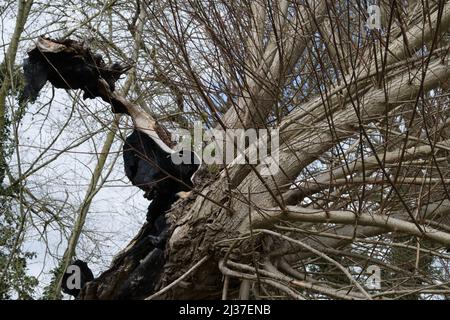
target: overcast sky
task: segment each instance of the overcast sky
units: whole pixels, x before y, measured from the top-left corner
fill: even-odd
[[[130,184],[124,173],[120,139],[116,139],[105,168],[110,168],[111,162],[118,155],[111,174],[104,187],[94,198],[86,221],[85,230],[89,231],[89,236],[82,237],[77,248],[78,258],[87,260],[96,277],[106,269],[113,256],[129,242],[145,220],[148,201],[142,197],[143,192]],[[71,96],[79,93],[75,91],[68,94],[65,90],[59,89],[53,90],[50,84],[46,84],[35,104],[29,104],[19,130],[19,152],[23,171],[25,171],[41,152],[48,147],[68,119],[67,126],[39,163],[43,163],[62,150],[88,133],[101,129],[104,123],[109,123],[113,117],[109,106],[97,100],[86,100],[85,106],[73,105]],[[84,197],[91,175],[96,164],[96,153],[102,148],[107,128],[91,139],[61,155],[55,161],[39,170],[27,179],[26,186],[37,196],[43,198],[49,197],[64,201],[76,208]],[[36,276],[40,280],[39,293],[50,280],[49,272],[57,262],[56,258],[60,258],[66,247],[65,237],[55,225],[50,225],[45,234],[46,239],[40,234],[42,225],[36,228],[29,225],[26,232],[25,249],[36,253],[38,257],[28,262],[29,274]],[[37,35],[50,33],[55,26],[47,24],[49,17],[44,14],[36,20],[31,20],[23,36],[30,39],[21,42],[16,62],[21,64],[29,47],[33,45],[32,41]],[[5,51],[14,28],[15,10],[1,13],[0,61],[3,61]],[[17,172],[17,157],[14,156],[11,163],[11,172]],[[10,97],[8,102],[15,107],[17,102]],[[48,103],[54,94],[52,104]],[[73,212],[74,219],[77,212]]]

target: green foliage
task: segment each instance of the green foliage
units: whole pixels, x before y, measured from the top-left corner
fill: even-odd
[[[13,69],[13,79],[12,83],[15,85],[11,86],[10,87],[10,94],[15,95],[23,91],[24,83],[24,77],[21,66],[17,65],[15,65]],[[5,64],[1,64],[0,67],[0,86],[1,86],[6,75],[7,70],[6,69]]]
[[[38,282],[35,277],[27,275],[27,261],[36,257],[35,253],[22,251],[21,246],[21,241],[17,241],[17,232],[19,228],[19,219],[13,213],[7,197],[2,197],[0,200],[0,285],[0,299],[32,299],[36,287]]]
[[[4,127],[0,131],[0,197],[3,193],[2,188],[6,172],[8,167],[7,162],[13,151],[14,144],[11,138],[11,126],[13,122],[19,122],[25,113],[26,109],[26,104],[21,104],[17,103],[17,108],[11,113],[5,104],[4,117]],[[12,78],[13,80],[8,92],[10,95],[16,97],[18,102],[18,97],[23,94],[24,84],[24,76],[21,67],[15,66]],[[0,64],[0,87],[2,86],[4,78],[6,77],[6,69],[4,64]],[[15,105],[10,107],[16,107]]]
[[[45,287],[42,295],[40,299],[45,300],[50,300],[55,299],[55,293],[57,286],[57,282],[63,270],[62,268],[62,264],[58,264],[60,265],[56,267],[51,270],[52,276],[52,278],[50,284]]]
[[[38,282],[36,278],[31,276],[27,275],[27,262],[36,257],[35,253],[22,250],[22,240],[21,235],[18,235],[20,228],[21,220],[12,202],[18,189],[7,188],[4,184],[5,175],[8,169],[8,162],[14,149],[14,142],[11,136],[11,131],[12,123],[20,121],[25,111],[25,105],[21,105],[13,112],[9,112],[5,105],[4,126],[2,132],[0,132],[0,299],[32,299]],[[12,85],[8,93],[13,96],[17,97],[23,90],[23,75],[19,67],[15,67],[14,70]],[[4,65],[0,65],[0,87],[6,75]],[[10,106],[11,109],[16,106]]]

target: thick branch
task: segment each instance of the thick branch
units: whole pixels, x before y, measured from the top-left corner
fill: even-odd
[[[333,223],[353,225],[369,226],[381,228],[387,231],[404,233],[433,240],[445,246],[450,246],[450,234],[425,226],[423,226],[423,234],[415,224],[411,222],[388,216],[364,213],[356,214],[350,211],[335,211],[333,210],[327,211],[291,206],[287,206],[286,211],[282,211],[276,208],[268,210],[253,211],[251,218],[251,228],[258,228],[273,224],[279,221],[307,222],[318,223]],[[239,229],[240,233],[247,233],[250,228],[250,224],[247,218],[241,225]]]

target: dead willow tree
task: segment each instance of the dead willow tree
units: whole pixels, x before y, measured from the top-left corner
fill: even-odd
[[[371,17],[380,25],[369,23],[367,7],[358,1],[167,1],[140,4],[146,18],[142,35],[142,47],[155,61],[154,80],[168,87],[179,104],[178,126],[190,125],[199,118],[216,129],[244,128],[277,128],[279,132],[279,171],[269,176],[260,175],[261,165],[226,165],[206,168],[209,178],[196,185],[191,197],[174,204],[166,214],[172,225],[165,249],[164,267],[153,269],[145,265],[151,252],[136,245],[139,235],[116,257],[107,271],[85,286],[81,293],[82,299],[146,298],[294,298],[298,299],[327,298],[347,299],[448,297],[450,274],[447,250],[450,246],[450,200],[449,49],[450,3],[446,1],[381,1]],[[155,123],[138,105],[122,101],[139,128],[153,128]],[[367,286],[369,270],[378,270],[379,286]],[[158,49],[153,52],[147,46],[148,36]]]

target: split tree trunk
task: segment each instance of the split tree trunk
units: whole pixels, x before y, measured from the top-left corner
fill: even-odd
[[[390,42],[387,60],[369,59],[370,63],[358,66],[342,77],[341,84],[328,89],[327,96],[309,100],[296,109],[279,124],[282,143],[280,150],[280,173],[265,179],[258,174],[258,167],[230,167],[213,176],[206,174],[202,185],[197,185],[190,198],[178,201],[166,215],[172,225],[163,261],[151,259],[153,252],[139,246],[146,226],[114,260],[109,269],[82,290],[81,299],[151,298],[192,299],[231,297],[247,296],[244,291],[254,289],[250,284],[259,282],[285,292],[288,296],[301,298],[293,288],[303,289],[344,299],[359,299],[371,297],[364,288],[349,280],[357,289],[345,294],[326,286],[317,285],[313,280],[308,284],[298,279],[309,277],[289,268],[289,263],[315,255],[332,263],[338,263],[326,254],[335,248],[350,243],[354,237],[366,238],[390,232],[397,232],[431,240],[442,247],[450,247],[450,235],[431,226],[419,225],[407,207],[400,206],[399,212],[386,217],[383,211],[357,214],[346,210],[328,210],[297,205],[303,198],[320,191],[323,183],[338,183],[325,174],[300,185],[292,185],[296,178],[306,167],[344,139],[364,133],[363,127],[384,114],[388,114],[405,101],[413,101],[427,91],[440,86],[450,78],[450,69],[442,58],[442,51],[431,52],[421,61],[408,56],[410,50],[426,44],[434,48],[435,35],[447,31],[450,24],[449,2],[434,12],[430,21],[439,21],[439,28],[428,24],[422,28],[413,25],[407,30],[408,46],[404,43],[405,37],[401,34]],[[300,44],[294,40],[284,42],[286,51],[277,51],[269,44],[264,52],[253,50],[255,72],[269,83],[281,88],[306,47],[306,41]],[[238,103],[242,108],[230,109],[221,125],[228,127],[247,127],[251,122],[251,114],[257,113],[256,126],[266,119],[276,100],[277,94],[257,82],[250,82],[251,99],[244,93]],[[434,152],[435,148],[424,145],[413,150],[397,150],[387,154],[376,154],[360,168],[357,160],[350,166],[333,169],[334,178],[345,178],[350,167],[352,173],[373,168],[383,170],[384,164],[406,158],[410,159]],[[341,240],[317,237],[313,240],[307,237],[298,240],[271,230],[277,221],[289,221],[293,223],[334,224],[334,232]],[[323,20],[314,18],[314,13],[322,17],[325,2],[319,2],[315,10],[301,15],[303,20],[285,24],[281,18],[279,28],[288,34],[295,33],[297,39],[310,36]],[[120,97],[112,98],[126,106],[136,125],[153,137],[156,131],[154,121],[136,106],[128,103]],[[278,260],[276,266],[270,261],[272,252],[277,250],[278,239],[298,244],[300,248]],[[444,216],[448,214],[448,202],[428,202],[424,212],[434,205],[433,219],[437,211]],[[254,45],[261,44],[258,21],[265,18],[258,6],[253,6],[256,11]],[[383,87],[373,86],[379,74],[377,64],[386,62]],[[333,115],[334,130],[316,130],[329,127],[329,115]],[[442,148],[448,148],[448,140],[439,141]],[[280,286],[277,281],[289,283],[292,287]],[[362,100],[357,110],[354,105],[356,99]],[[296,22],[304,27],[296,30]],[[391,185],[396,184],[386,175]],[[243,272],[233,271],[231,267],[239,269]],[[264,61],[259,66],[258,57]],[[281,13],[284,2],[280,1]]]

